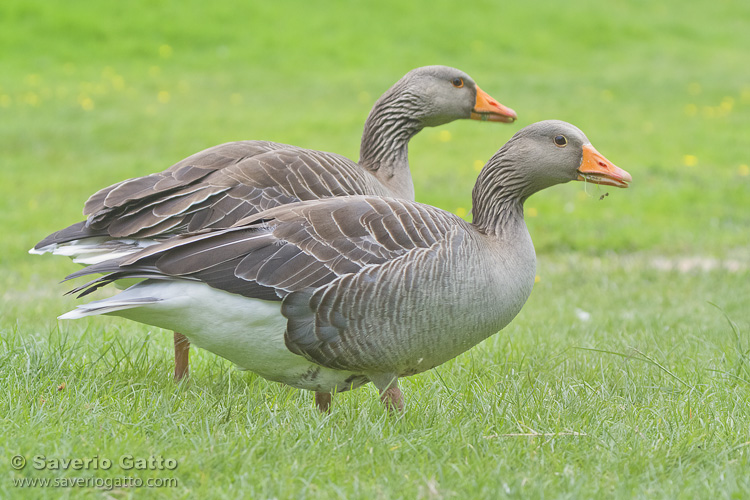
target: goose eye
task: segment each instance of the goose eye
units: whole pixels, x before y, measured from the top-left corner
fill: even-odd
[[[566,137],[562,135],[557,135],[554,139],[555,144],[560,147],[564,147],[567,145],[568,141]]]
[[[462,78],[454,78],[452,81],[453,86],[457,88],[460,88],[464,86],[464,82]]]

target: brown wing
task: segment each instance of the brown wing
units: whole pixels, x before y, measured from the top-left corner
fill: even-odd
[[[377,266],[368,266],[355,273],[340,276],[318,288],[291,292],[282,301],[282,314],[288,319],[285,338],[287,349],[316,363],[330,368],[364,372],[382,372],[403,373],[417,368],[420,362],[407,354],[416,350],[424,356],[430,352],[431,342],[423,333],[418,334],[419,326],[447,313],[451,305],[447,302],[445,310],[432,311],[436,290],[449,289],[450,283],[446,282],[448,274],[442,265],[449,261],[448,256],[460,250],[466,234],[463,228],[457,228],[445,234],[443,239],[426,248],[416,248],[398,258]],[[417,344],[426,344],[416,349]]]
[[[208,175],[245,159],[274,150],[285,149],[299,149],[293,146],[266,141],[237,141],[214,146],[190,156],[172,166],[165,171],[142,177],[126,180],[112,185],[97,192],[88,199],[84,207],[84,214],[94,221],[113,210],[135,202],[147,200],[193,184]]]
[[[102,273],[111,273],[73,291],[87,293],[94,288],[115,280],[132,277],[164,279],[189,279],[203,281],[216,288],[254,298],[279,299],[294,291],[316,288],[331,282],[339,276],[359,272],[364,266],[385,264],[413,250],[433,246],[460,219],[432,207],[403,200],[365,196],[352,196],[302,202],[271,209],[244,220],[231,228],[172,239],[150,247],[135,255],[116,262],[111,261],[87,267],[67,278]]]
[[[294,202],[337,196],[364,194],[385,195],[390,194],[380,183],[350,160],[340,155],[298,148],[271,150],[227,165],[215,160],[211,165],[225,165],[212,171],[187,160],[165,172],[127,182],[111,190],[110,195],[94,195],[111,202],[109,207],[92,214],[86,224],[78,223],[49,236],[37,244],[35,248],[95,236],[108,236],[114,238],[162,238],[209,228],[222,228],[231,226],[241,219],[270,208]],[[233,155],[221,156],[226,160]]]

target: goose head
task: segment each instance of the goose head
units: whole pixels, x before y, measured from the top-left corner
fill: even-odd
[[[392,195],[414,200],[414,190],[408,165],[408,144],[411,138],[425,127],[434,127],[459,119],[470,119],[499,122],[513,122],[516,118],[516,112],[502,105],[479,88],[467,74],[457,69],[444,66],[426,66],[410,71],[380,97],[371,110],[365,123],[360,146],[359,165],[372,174],[385,186],[389,188]]]
[[[548,120],[532,124],[517,132],[509,142],[495,155],[511,161],[524,181],[523,198],[553,185],[576,180],[597,184],[622,188],[627,188],[632,179],[629,173],[615,165],[595,149],[584,133],[572,124],[557,120]]]
[[[459,119],[469,119],[510,123],[518,119],[515,111],[501,104],[477,86],[473,79],[463,71],[445,66],[428,66],[415,69],[406,74],[392,89],[402,94],[410,104],[409,109],[424,127],[438,126]]]
[[[508,221],[522,219],[522,205],[528,197],[545,188],[575,180],[625,188],[632,179],[629,173],[616,166],[596,150],[582,131],[569,123],[556,120],[549,120],[532,124],[520,130],[492,157],[481,171],[472,195],[473,202],[474,224],[485,232],[499,234]]]

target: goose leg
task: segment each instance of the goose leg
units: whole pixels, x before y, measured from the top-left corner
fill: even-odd
[[[403,412],[404,406],[404,398],[403,394],[398,386],[396,384],[381,392],[380,397],[381,400],[388,410],[390,412]]]
[[[390,413],[402,412],[404,408],[404,396],[397,384],[398,378],[396,374],[386,374],[384,375],[380,375],[371,379],[380,392],[380,399]]]
[[[174,378],[175,382],[178,382],[189,375],[189,351],[190,343],[187,337],[177,332],[174,332],[175,369],[174,374]]]
[[[315,402],[318,409],[321,413],[326,413],[330,412],[330,408],[332,399],[332,394],[325,392],[315,392]]]

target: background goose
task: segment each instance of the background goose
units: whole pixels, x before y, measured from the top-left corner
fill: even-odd
[[[361,144],[359,165],[340,155],[264,141],[243,141],[218,145],[184,159],[163,172],[124,181],[105,188],[90,197],[83,208],[87,219],[50,235],[37,244],[29,253],[41,254],[49,252],[72,257],[77,263],[90,264],[130,254],[170,236],[203,229],[228,227],[245,217],[282,204],[325,197],[364,194],[414,199],[414,189],[408,164],[408,142],[421,129],[465,118],[512,123],[516,118],[515,111],[500,104],[477,86],[469,76],[458,69],[442,66],[427,66],[410,71],[376,102],[365,123]],[[175,331],[175,377],[178,381],[188,373],[188,340]]]
[[[129,278],[145,279],[114,297],[85,304],[59,318],[70,319],[109,313],[184,333],[195,343],[267,378],[304,389],[328,393],[347,390],[372,380],[388,407],[402,409],[403,399],[396,379],[419,373],[449,360],[506,326],[519,312],[532,290],[535,274],[535,251],[523,218],[523,201],[539,190],[574,179],[626,188],[632,177],[598,153],[579,129],[562,121],[546,121],[531,125],[518,132],[493,156],[480,173],[473,192],[473,223],[439,209],[403,199],[357,196],[310,201],[275,208],[246,219],[231,228],[177,238],[122,259],[91,266],[68,278],[103,272],[110,273],[72,291],[84,294],[115,280]],[[330,399],[318,397],[318,407],[326,409]]]

